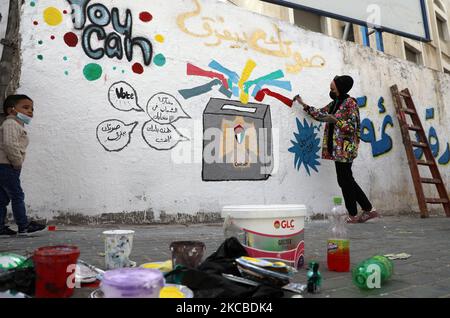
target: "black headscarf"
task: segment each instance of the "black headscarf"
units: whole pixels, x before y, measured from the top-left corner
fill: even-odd
[[[334,78],[334,82],[339,93],[339,95],[332,105],[329,111],[329,114],[334,115],[337,111],[342,103],[349,97],[348,93],[351,89],[353,87],[354,81],[351,76],[344,75],[342,76],[337,76]],[[333,136],[334,132],[335,124],[330,123],[329,125],[327,145],[330,156],[332,155],[333,147]]]
[[[354,81],[352,78],[352,77],[345,75],[341,76],[337,76],[334,78],[334,82],[338,91],[339,91],[340,95],[344,95],[348,93],[352,88],[354,83]]]

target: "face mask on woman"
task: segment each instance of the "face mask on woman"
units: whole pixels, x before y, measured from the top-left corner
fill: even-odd
[[[335,92],[331,91],[330,91],[329,95],[331,99],[336,100],[338,96],[337,95]]]

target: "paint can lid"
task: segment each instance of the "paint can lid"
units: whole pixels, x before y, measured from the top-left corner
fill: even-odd
[[[111,236],[118,235],[132,235],[136,232],[132,230],[106,230],[108,231],[103,231],[103,235],[113,235]]]
[[[106,273],[103,276],[102,284],[106,285],[122,290],[150,289],[156,288],[160,288],[164,286],[164,278],[162,272],[158,270],[145,268],[121,268],[104,272]]]
[[[285,217],[305,217],[307,213],[307,209],[305,205],[238,205],[234,206],[223,206],[221,216],[225,217],[228,215],[233,218],[244,219],[261,219]]]

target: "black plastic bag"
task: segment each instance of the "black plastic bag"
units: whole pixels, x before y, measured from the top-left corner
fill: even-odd
[[[35,292],[35,282],[36,276],[34,268],[30,267],[31,268],[15,269],[3,272],[0,272],[0,292],[4,292],[9,290],[13,292],[20,292],[25,294],[29,296],[34,296]]]

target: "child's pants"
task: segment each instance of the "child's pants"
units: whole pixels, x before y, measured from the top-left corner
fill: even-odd
[[[28,223],[24,200],[24,194],[20,182],[20,170],[14,169],[11,165],[5,164],[0,164],[0,229],[4,227],[7,211],[7,206],[11,201],[14,219],[20,230],[27,227]]]

